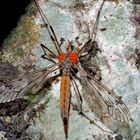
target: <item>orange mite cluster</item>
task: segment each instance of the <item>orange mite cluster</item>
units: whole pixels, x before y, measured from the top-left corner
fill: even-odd
[[[74,52],[70,52],[69,55],[70,61],[74,64],[78,63],[78,54]],[[66,58],[67,53],[61,53],[58,58],[60,63],[63,63],[65,60],[65,56]]]

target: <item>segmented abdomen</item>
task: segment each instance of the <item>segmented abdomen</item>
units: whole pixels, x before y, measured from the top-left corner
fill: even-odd
[[[62,76],[61,83],[61,112],[64,126],[64,130],[67,138],[68,128],[69,113],[70,101],[70,76],[69,74],[65,74]]]

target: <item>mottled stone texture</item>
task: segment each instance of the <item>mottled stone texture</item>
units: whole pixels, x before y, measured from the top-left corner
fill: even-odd
[[[139,68],[140,62],[140,43],[139,39],[140,27],[140,15],[139,4],[131,3],[125,0],[120,1],[106,1],[101,12],[101,15],[99,19],[99,23],[96,34],[96,40],[101,51],[96,59],[98,66],[101,71],[101,77],[105,84],[110,87],[120,96],[121,96],[128,107],[134,121],[127,124],[112,120],[113,119],[108,116],[101,117],[103,124],[93,111],[89,109],[86,102],[83,103],[83,109],[90,118],[96,121],[99,126],[106,130],[115,132],[115,134],[111,134],[103,131],[94,124],[90,124],[88,120],[78,114],[78,112],[71,107],[69,126],[69,140],[110,140],[114,139],[119,140],[123,139],[128,140],[140,140],[140,126],[139,122],[140,112],[140,73]],[[42,28],[43,21],[33,2],[27,9],[26,15],[22,16],[16,28],[11,33],[4,43],[2,52],[0,55],[0,61],[3,62],[7,61],[15,66],[22,73],[50,65],[50,63],[40,57],[42,56],[43,52],[39,44],[42,43],[55,51],[54,46],[46,29],[47,28]],[[102,1],[86,0],[38,0],[39,4],[54,29],[59,40],[61,38],[73,40],[79,35],[79,41],[83,43],[88,40],[88,27],[92,33],[97,14]],[[35,117],[34,122],[30,125],[26,131],[26,134],[34,140],[64,140],[65,138],[60,110],[60,81],[53,83],[52,87],[42,99],[40,102],[43,103],[50,98],[43,112]],[[72,101],[75,105],[76,99],[75,95],[72,90]],[[67,45],[65,41],[63,45]],[[98,108],[94,109],[98,111]],[[39,116],[39,120],[37,116]]]

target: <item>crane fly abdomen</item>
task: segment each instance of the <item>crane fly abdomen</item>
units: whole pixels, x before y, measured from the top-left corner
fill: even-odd
[[[63,121],[64,126],[64,130],[67,138],[68,132],[68,125],[69,115],[70,101],[70,75],[68,74],[64,74],[61,79],[61,113]]]

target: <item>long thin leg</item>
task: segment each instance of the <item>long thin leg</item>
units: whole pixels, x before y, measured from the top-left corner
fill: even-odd
[[[78,46],[78,47],[82,45],[82,43],[80,43],[78,39],[79,39],[79,36],[75,38],[76,42]]]
[[[62,53],[62,51],[59,43],[53,28],[52,25],[51,26],[47,18],[40,7],[37,1],[35,0],[34,1],[38,9],[43,21],[44,22],[49,34],[52,41],[53,41],[56,48],[58,52],[58,54]]]
[[[51,55],[57,58],[57,56],[49,49],[45,45],[42,44],[40,44],[43,50],[44,54],[41,57],[48,60],[47,60],[56,64],[56,62],[46,52],[46,50],[51,53]],[[47,49],[45,50],[45,49]]]
[[[103,0],[102,4],[101,5],[97,15],[95,25],[94,23],[93,31],[91,35],[91,39],[94,40],[95,40],[97,32],[98,24],[99,24],[99,20],[103,6],[106,0]]]
[[[79,92],[78,86],[76,82],[74,77],[72,75],[71,73],[72,81],[72,85],[76,94],[78,100],[79,110],[80,115],[82,112],[82,104],[83,100],[82,102],[82,96],[80,94],[80,90]]]
[[[86,48],[88,45],[92,40],[90,39],[78,50],[78,54],[81,54],[85,47]]]
[[[91,34],[89,24],[87,24],[88,37],[88,40],[92,39],[91,38]]]
[[[60,47],[61,47],[65,40],[64,38],[60,38]]]
[[[87,115],[82,112],[80,115],[87,119],[88,121],[89,119],[90,124],[94,124],[103,131],[109,133],[114,134],[114,132],[108,131],[104,129],[100,126],[92,119],[90,119]]]
[[[51,54],[53,58],[57,58],[57,55],[53,52],[47,47],[43,44],[40,44],[45,53],[46,53],[45,50],[46,49],[50,54],[51,52]]]
[[[104,129],[96,123],[96,121],[88,117],[85,113],[82,112],[78,114],[80,115],[86,119],[91,123],[89,124],[94,124],[100,129],[105,132],[112,134],[115,134],[117,132],[108,131]],[[79,112],[79,109],[78,108],[74,108],[75,110]],[[74,106],[74,104],[72,102],[71,104]]]
[[[102,4],[101,5],[97,15],[95,24],[94,25],[92,33],[90,33],[90,30],[88,25],[87,24],[88,34],[89,40],[83,45],[84,46],[80,48],[78,52],[79,55],[83,50],[84,48],[88,47],[88,43],[93,42],[94,42],[94,41],[96,37],[98,24],[99,24],[99,20],[102,9],[105,2],[105,0],[103,0]]]
[[[81,97],[80,92],[78,88],[78,84],[77,86],[75,79],[72,75],[71,73],[72,81],[73,79],[72,84],[74,89],[77,97],[79,100],[78,99],[79,106],[78,110],[76,107],[75,109],[79,111],[79,114],[88,120],[90,120],[88,121],[92,124],[94,124],[103,131],[109,133],[113,134],[115,133],[106,130],[99,126],[95,121],[91,119],[84,113],[83,114],[82,107],[82,101],[83,103],[82,96]],[[74,106],[73,103],[72,105]]]
[[[78,39],[80,38],[78,37],[76,38],[76,42],[78,45],[77,49],[76,49],[78,53],[78,54],[82,52],[84,48],[86,48],[88,46],[88,42],[89,44],[92,40],[93,32],[91,34],[89,24],[87,24],[88,38],[88,40],[82,47],[81,49],[80,46],[82,43],[79,43]]]

